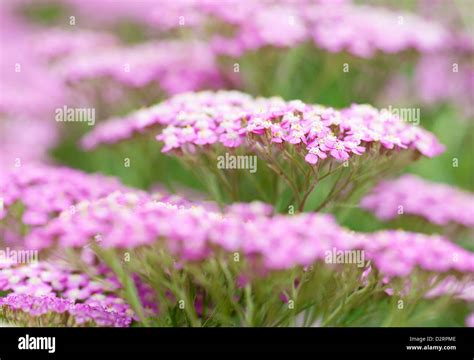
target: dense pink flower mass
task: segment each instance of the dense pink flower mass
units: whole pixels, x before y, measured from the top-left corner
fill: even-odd
[[[377,186],[367,195],[362,199],[361,204],[362,207],[373,212],[377,217],[383,220],[388,220],[404,214],[420,216],[437,225],[446,225],[450,223],[457,223],[467,227],[474,227],[474,195],[465,191],[460,190],[448,185],[428,181],[412,175],[405,175],[395,180],[384,181]]]
[[[306,13],[314,25],[312,34],[315,44],[332,52],[346,50],[357,56],[366,57],[372,56],[378,51],[389,53],[394,53],[409,49],[414,49],[420,52],[428,52],[442,48],[448,37],[447,31],[437,24],[408,13],[400,12],[369,6],[346,5],[338,7],[331,6],[317,7]]]
[[[5,319],[12,322],[16,325],[25,326],[37,326],[42,324],[42,322],[36,323],[35,320],[36,317],[44,316],[49,325],[62,326],[87,326],[128,327],[131,322],[131,317],[108,309],[99,305],[91,305],[79,303],[70,300],[59,298],[53,295],[46,295],[36,296],[24,294],[10,294],[0,299],[0,312]],[[25,318],[25,313],[29,316]]]
[[[117,280],[109,275],[95,280],[83,273],[77,273],[67,266],[56,263],[39,262],[35,264],[13,267],[6,267],[0,270],[0,290],[10,293],[6,297],[0,300],[0,304],[7,319],[14,314],[8,314],[8,310],[13,311],[23,311],[34,317],[43,315],[50,312],[57,313],[67,312],[74,317],[74,322],[68,325],[79,325],[91,321],[99,326],[128,326],[132,319],[133,312],[123,300],[112,293],[119,288]],[[97,268],[97,276],[104,273]]]
[[[436,156],[445,149],[432,134],[423,129],[406,123],[398,117],[387,112],[380,111],[368,105],[354,105],[340,111],[318,105],[310,105],[297,100],[287,102],[280,98],[253,98],[246,94],[234,91],[220,91],[179,94],[160,104],[141,110],[122,119],[114,119],[98,126],[82,140],[82,146],[90,149],[101,143],[113,143],[130,137],[135,133],[142,132],[153,126],[162,126],[163,130],[156,138],[164,144],[163,152],[178,149],[184,151],[194,152],[196,147],[219,143],[228,148],[238,147],[245,143],[251,147],[255,142],[297,145],[306,149],[306,161],[311,164],[315,164],[319,158],[330,156],[338,160],[347,160],[352,154],[360,155],[373,143],[378,143],[387,150],[412,148],[429,157]]]
[[[213,46],[218,53],[240,55],[244,52],[267,46],[286,47],[296,46],[306,41],[313,41],[316,46],[332,52],[347,51],[356,56],[371,57],[378,51],[391,53],[412,49],[423,52],[436,50],[443,46],[448,34],[443,27],[415,15],[372,6],[364,6],[353,4],[349,1],[299,0],[294,1],[282,0],[267,1],[247,0],[244,3],[238,0],[217,1],[213,0],[198,1],[194,0],[164,1],[142,0],[138,3],[125,0],[110,0],[98,2],[90,0],[66,0],[67,4],[71,5],[88,20],[103,24],[131,20],[155,29],[168,30],[180,28],[202,28],[216,20],[232,30],[231,36],[211,35]]]
[[[468,251],[454,244],[442,236],[436,235],[427,235],[403,231],[387,230],[369,234],[364,246],[368,258],[373,259],[375,266],[382,272],[388,276],[406,276],[417,267],[427,271],[439,273],[454,271],[474,275],[474,253]]]
[[[208,87],[215,87],[220,84],[220,80],[215,57],[205,44],[197,41],[182,42],[178,41],[163,41],[157,42],[144,43],[128,47],[112,47],[92,53],[86,53],[81,56],[72,56],[63,60],[57,65],[56,70],[62,78],[69,82],[74,82],[91,79],[110,78],[119,83],[131,87],[142,87],[151,83],[157,83],[166,93],[171,94]],[[190,63],[189,59],[194,59]]]
[[[40,316],[50,311],[55,312],[60,312],[56,305],[68,305],[62,309],[75,317],[75,323],[67,325],[79,325],[92,320],[97,326],[128,326],[132,320],[138,318],[132,309],[118,294],[123,286],[111,270],[103,264],[89,258],[94,253],[88,248],[84,249],[81,256],[88,266],[88,273],[79,272],[69,265],[58,261],[40,262],[24,265],[19,265],[0,263],[0,291],[7,292],[9,297],[3,304],[15,309],[20,309],[27,312],[33,316]],[[158,310],[156,297],[153,289],[134,274],[133,279],[141,304],[147,315],[155,314]]]
[[[131,324],[131,317],[108,309],[99,305],[91,305],[80,303],[50,295],[35,296],[26,294],[10,294],[0,299],[0,311],[2,315],[7,321],[11,321],[14,325],[29,326],[42,325],[42,322],[35,323],[35,317],[44,316],[46,321],[52,326],[86,326],[127,327]],[[30,315],[26,318],[24,314]]]
[[[311,39],[317,47],[333,52],[347,51],[353,55],[363,57],[371,57],[377,52],[393,53],[411,49],[421,52],[428,52],[440,49],[444,46],[448,36],[447,30],[437,24],[408,13],[394,11],[372,6],[355,5],[348,2],[296,1],[250,2],[241,7],[236,0],[229,6],[220,6],[216,4],[209,9],[212,14],[223,21],[235,25],[235,34],[230,37],[216,35],[212,41],[217,52],[237,56],[248,50],[253,50],[269,45],[278,47],[295,46]]]
[[[261,258],[263,266],[268,269],[288,269],[297,266],[308,266],[319,260],[323,262],[328,250],[364,250],[368,260],[373,260],[380,271],[388,276],[403,276],[409,274],[416,267],[435,272],[456,271],[462,273],[474,273],[474,255],[439,236],[430,236],[407,232],[387,231],[371,234],[360,234],[352,233],[338,226],[331,216],[312,213],[307,213],[291,216],[279,215],[271,216],[267,211],[254,213],[252,217],[242,215],[248,212],[218,213],[198,206],[186,208],[157,201],[148,201],[125,194],[114,194],[106,198],[78,205],[75,213],[65,212],[42,228],[35,229],[26,240],[30,247],[41,248],[52,246],[55,242],[64,247],[80,247],[92,241],[100,234],[100,246],[107,248],[131,248],[149,245],[163,238],[171,253],[183,260],[199,261],[211,256],[216,246],[230,252],[241,252],[247,256]]]
[[[43,225],[51,218],[64,210],[74,211],[74,204],[85,199],[96,199],[117,190],[126,189],[118,180],[100,175],[91,175],[70,168],[41,165],[24,165],[7,169],[0,174],[0,195],[2,202],[2,210],[0,214],[0,220],[4,220],[0,227],[0,232],[5,243],[16,243],[21,237],[18,222],[31,227]],[[18,214],[19,206],[23,210]]]

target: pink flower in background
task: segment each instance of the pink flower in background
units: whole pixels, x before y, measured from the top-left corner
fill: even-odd
[[[331,52],[348,52],[355,56],[366,58],[372,57],[378,52],[395,53],[413,49],[422,53],[436,51],[443,48],[448,38],[448,31],[441,25],[406,12],[390,10],[380,7],[354,4],[349,1],[271,1],[267,2],[247,1],[244,6],[237,1],[224,4],[203,4],[203,6],[214,18],[233,26],[234,32],[231,36],[213,35],[212,44],[216,52],[236,57],[248,51],[270,46],[279,47],[295,47],[308,40],[312,40],[315,46]]]
[[[466,319],[466,326],[470,327],[474,327],[474,313],[471,313]]]
[[[66,83],[74,83],[87,80],[109,78],[119,84],[133,88],[138,88],[155,83],[168,94],[172,94],[209,87],[217,87],[222,84],[217,67],[215,56],[204,43],[196,41],[168,41],[144,43],[128,47],[111,47],[90,53],[67,57],[62,60],[55,66],[55,70]],[[189,62],[190,57],[193,61]]]
[[[2,196],[4,210],[0,215],[0,219],[6,222],[0,229],[0,235],[10,228],[15,230],[18,223],[22,223],[32,228],[45,224],[48,220],[64,210],[69,211],[76,211],[75,204],[83,200],[101,197],[118,190],[127,188],[117,180],[100,175],[90,175],[70,168],[41,165],[24,165],[5,170],[0,176],[0,192]],[[9,241],[15,245],[23,244],[23,237],[19,232]],[[15,204],[21,204],[24,208],[23,213],[19,219],[14,209]]]
[[[36,322],[35,318],[43,316],[48,320],[52,321],[47,325],[56,326],[82,326],[89,325],[112,327],[128,327],[132,321],[129,316],[108,310],[107,308],[99,305],[89,305],[81,303],[76,303],[72,300],[63,299],[52,295],[47,296],[43,295],[38,296],[25,294],[10,294],[0,299],[0,310],[4,318],[16,325],[27,326],[37,326],[44,323],[44,320]],[[51,314],[61,314],[63,317],[52,317]],[[29,315],[29,318],[24,315]]]
[[[227,209],[223,213],[208,210],[198,205],[185,208],[165,203],[136,198],[124,206],[117,206],[116,202],[127,194],[114,194],[108,197],[80,205],[78,213],[65,212],[44,227],[35,229],[26,241],[33,240],[38,247],[43,248],[56,244],[65,247],[79,247],[91,241],[94,233],[104,234],[99,245],[105,248],[131,248],[152,245],[159,239],[165,239],[168,250],[181,261],[202,261],[212,256],[217,246],[232,252],[238,251],[249,259],[258,254],[262,259],[263,269],[269,270],[290,269],[296,266],[308,266],[318,261],[323,261],[328,251],[334,249],[364,251],[367,260],[372,260],[378,270],[390,277],[399,277],[408,275],[417,267],[429,272],[440,273],[452,271],[462,274],[474,274],[473,254],[451,243],[443,237],[398,231],[382,231],[371,234],[356,234],[339,227],[330,215],[307,213],[289,216],[273,215],[262,205],[249,205],[251,209],[257,207],[249,217],[246,210]],[[87,231],[81,226],[85,220],[92,231]],[[104,213],[104,217],[98,218],[93,215],[99,210]],[[71,234],[80,236],[71,242]],[[42,239],[42,243],[37,242],[38,237]],[[281,233],[286,234],[283,240]]]
[[[474,195],[451,186],[444,184],[436,183],[428,181],[413,175],[405,175],[397,179],[385,181],[376,186],[371,192],[362,199],[361,204],[362,207],[373,212],[379,218],[383,220],[389,220],[402,215],[411,215],[420,216],[437,225],[446,225],[450,223],[458,223],[466,227],[474,227],[474,221],[472,215],[474,212]]]

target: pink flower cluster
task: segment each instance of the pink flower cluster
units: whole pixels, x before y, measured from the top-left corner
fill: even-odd
[[[128,327],[131,322],[131,318],[123,314],[108,310],[98,305],[91,305],[80,303],[75,303],[74,301],[57,297],[53,295],[45,296],[35,296],[24,294],[10,294],[0,299],[0,311],[4,318],[16,325],[27,326],[36,325],[33,320],[37,317],[46,316],[49,326],[90,326],[93,324],[97,326],[114,327]],[[63,315],[64,319],[54,321],[54,315]],[[24,316],[26,313],[29,317]]]
[[[426,295],[427,298],[432,298],[442,296],[454,296],[459,299],[463,300],[467,302],[474,302],[474,278],[470,281],[466,282],[459,281],[456,277],[452,276],[445,279],[437,286],[428,292]]]
[[[395,53],[410,49],[424,53],[442,49],[445,45],[449,35],[446,29],[438,24],[424,19],[412,14],[370,6],[352,5],[348,5],[336,7],[332,6],[319,6],[311,7],[305,12],[313,25],[311,34],[316,45],[333,52],[346,50],[357,56],[364,57],[371,57],[378,51],[389,53]]]
[[[48,220],[64,210],[74,211],[74,204],[85,199],[97,199],[114,191],[127,189],[116,179],[106,177],[102,175],[91,175],[69,168],[34,164],[11,168],[0,174],[0,195],[2,202],[2,208],[0,212],[0,234],[3,234],[3,240],[8,243],[14,243],[20,239],[19,231],[15,231],[17,222],[33,227],[46,224]],[[19,215],[14,213],[14,204],[18,204],[22,207],[21,218],[15,218]]]
[[[367,239],[364,244],[364,248],[366,252],[366,256],[374,262],[376,268],[389,277],[403,277],[410,274],[415,268],[419,268],[423,270],[438,273],[443,273],[451,271],[467,274],[471,276],[474,274],[474,253],[464,249],[458,246],[441,236],[437,235],[428,235],[417,233],[393,230],[386,230],[366,235]]]
[[[419,97],[422,103],[430,105],[437,103],[452,102],[462,109],[465,115],[469,117],[474,117],[474,111],[472,106],[472,102],[474,90],[474,66],[471,59],[474,55],[474,44],[471,42],[471,50],[464,54],[463,52],[425,56],[422,57],[417,65],[414,82]]]
[[[121,22],[128,22],[132,21],[143,26],[151,27],[155,33],[157,29],[163,31],[171,30],[181,27],[193,27],[198,25],[202,25],[205,19],[205,14],[198,11],[197,7],[201,5],[202,1],[190,0],[180,0],[176,1],[168,0],[163,1],[149,0],[141,0],[137,2],[126,0],[102,0],[99,2],[92,0],[62,0],[66,5],[72,8],[86,21],[90,24],[108,27]],[[210,0],[211,4],[217,1]],[[209,2],[209,0],[205,0],[204,3]]]
[[[102,276],[108,272],[103,268],[96,268],[97,275],[103,275],[95,281],[86,274],[75,272],[68,267],[55,262],[41,262],[33,264],[15,267],[8,267],[0,270],[0,291],[12,292],[3,300],[3,304],[13,308],[28,312],[31,316],[40,316],[50,311],[57,312],[68,311],[77,318],[75,323],[93,321],[100,326],[128,326],[133,316],[133,312],[125,301],[112,293],[121,287],[117,280],[108,273],[108,278]]]
[[[235,26],[235,33],[232,37],[215,36],[212,41],[217,52],[237,56],[248,50],[253,50],[266,46],[284,47],[297,45],[311,39],[317,47],[333,52],[347,51],[353,55],[361,57],[373,57],[377,51],[392,53],[413,49],[420,52],[429,52],[444,48],[449,33],[441,26],[412,14],[394,11],[372,6],[355,5],[348,2],[300,1],[282,1],[268,2],[254,1],[239,7],[238,1],[233,1],[231,6],[220,6],[215,4],[210,11],[216,18]]]
[[[397,179],[385,181],[376,186],[371,192],[362,199],[361,204],[362,207],[374,213],[379,219],[388,220],[395,218],[403,214],[419,216],[426,219],[433,224],[442,225],[446,225],[450,223],[455,223],[460,224],[466,227],[474,227],[474,195],[451,186],[443,184],[431,182],[412,175],[405,175]]]
[[[140,24],[166,31],[184,27],[196,29],[205,28],[206,24],[218,22],[226,29],[230,27],[233,31],[231,36],[223,36],[210,33],[214,49],[219,53],[239,56],[246,51],[268,46],[285,47],[295,46],[306,41],[313,41],[316,46],[332,52],[347,51],[356,56],[371,57],[378,51],[392,53],[412,49],[422,52],[437,50],[444,45],[447,35],[443,27],[415,15],[372,6],[364,6],[353,4],[349,1],[301,0],[276,0],[272,1],[246,0],[244,4],[238,0],[217,1],[213,0],[200,1],[188,0],[156,2],[152,0],[141,0],[139,4],[123,0],[104,0],[99,3],[91,0],[68,0],[67,2],[88,19],[103,25],[107,22],[118,22],[131,19]]]
[[[417,267],[428,271],[470,273],[474,272],[474,255],[439,236],[431,236],[407,232],[387,231],[371,234],[352,233],[340,227],[331,216],[313,213],[306,213],[290,216],[281,215],[269,216],[268,212],[260,212],[252,217],[241,211],[237,214],[211,212],[199,206],[186,208],[155,201],[142,202],[127,195],[115,195],[80,205],[77,212],[73,214],[66,212],[43,228],[35,229],[26,241],[31,247],[42,248],[57,244],[63,247],[80,247],[94,240],[100,234],[100,246],[107,248],[131,248],[153,244],[163,240],[170,252],[181,260],[198,261],[211,256],[216,248],[231,252],[239,252],[260,264],[267,270],[289,269],[298,266],[308,266],[318,261],[324,261],[327,252],[333,249],[344,250],[360,250],[366,252],[366,260],[373,260],[377,268],[387,276],[405,276]],[[126,197],[130,200],[125,204],[122,197]]]
[[[33,33],[38,34],[44,32],[26,24],[7,9],[12,3],[6,4],[0,4],[0,21],[1,25],[0,38],[2,49],[0,60],[0,169],[11,166],[17,161],[24,163],[44,160],[47,156],[47,150],[56,144],[59,137],[57,123],[51,120],[55,108],[65,103],[67,96],[67,92],[64,88],[62,83],[48,67],[46,61],[36,51],[39,46],[37,40],[37,35],[30,35]]]
[[[195,152],[195,148],[219,143],[228,148],[234,148],[245,144],[251,146],[257,141],[267,144],[288,144],[305,150],[305,160],[311,164],[316,164],[319,159],[324,159],[329,156],[341,161],[349,159],[353,154],[360,155],[373,143],[379,143],[385,150],[412,148],[431,158],[441,153],[445,149],[432,134],[421,128],[410,125],[395,115],[374,108],[368,105],[354,105],[341,111],[317,105],[310,105],[297,100],[287,102],[280,98],[252,98],[246,94],[234,91],[217,91],[179,94],[162,103],[132,114],[123,119],[115,119],[98,126],[82,140],[83,147],[89,149],[103,143],[113,143],[130,137],[136,133],[143,132],[155,126],[164,127],[156,139],[164,143],[163,152],[174,150]]]
[[[91,53],[87,53],[77,56],[72,56],[61,61],[55,68],[61,78],[72,83],[89,79],[110,78],[119,83],[133,88],[142,87],[152,83],[157,83],[166,93],[170,94],[210,87],[215,87],[221,85],[221,80],[218,70],[215,56],[204,43],[196,41],[183,42],[179,41],[162,41],[160,42],[144,43],[129,47],[113,47]],[[190,63],[189,59],[194,59]]]

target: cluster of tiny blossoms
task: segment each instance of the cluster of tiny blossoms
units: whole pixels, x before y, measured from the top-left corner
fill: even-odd
[[[12,293],[0,299],[0,313],[4,319],[17,326],[42,326],[47,323],[50,326],[93,326],[118,327],[128,327],[132,319],[128,316],[108,310],[98,305],[91,305],[80,303],[50,295],[35,296],[24,294],[16,294]]]
[[[28,315],[27,319],[43,315],[49,312],[58,313],[67,312],[74,317],[76,325],[91,321],[99,326],[128,326],[132,320],[133,312],[125,301],[113,293],[120,288],[120,283],[103,267],[96,267],[97,276],[102,275],[97,281],[86,274],[76,272],[67,266],[53,262],[41,262],[33,264],[15,267],[7,266],[0,270],[0,290],[9,293],[6,297],[0,300],[0,307],[3,306],[3,315],[15,322],[15,310],[20,310]],[[61,325],[66,325],[64,318]]]
[[[85,199],[96,199],[118,190],[126,189],[118,180],[100,175],[93,175],[69,168],[35,164],[16,167],[9,168],[0,174],[0,195],[2,206],[0,210],[0,234],[4,234],[2,238],[6,243],[13,243],[20,239],[22,231],[18,230],[19,225],[34,227],[46,224],[48,220],[57,215],[62,211],[68,209],[74,212],[74,204]]]
[[[474,227],[474,219],[472,215],[474,212],[474,195],[472,194],[447,185],[428,181],[413,175],[405,175],[397,179],[393,180],[384,181],[379,184],[367,195],[362,199],[361,204],[362,207],[374,213],[379,219],[386,220],[392,219],[404,214],[419,216],[426,219],[430,222],[437,225],[446,225],[450,223],[455,223],[460,224],[466,227]]]
[[[379,269],[385,274],[392,277],[398,276],[403,277],[408,275],[417,267],[424,270],[438,273],[442,273],[452,271],[464,273],[472,277],[474,274],[474,254],[458,246],[442,236],[436,235],[427,235],[416,233],[394,230],[386,230],[369,234],[364,245],[367,257],[373,260],[375,267]]]
[[[80,247],[92,241],[100,234],[100,246],[106,248],[135,248],[154,244],[163,239],[171,254],[184,261],[201,261],[215,253],[216,248],[239,253],[253,259],[267,270],[291,269],[297,266],[308,266],[318,261],[324,261],[328,250],[361,250],[366,251],[368,260],[373,260],[378,270],[390,277],[407,275],[416,267],[432,272],[446,272],[473,273],[474,255],[441,237],[404,232],[388,231],[372,234],[359,234],[350,232],[340,227],[330,215],[304,213],[292,216],[278,215],[270,216],[265,207],[259,206],[260,211],[245,210],[241,204],[239,211],[232,213],[209,211],[199,206],[184,207],[156,201],[147,201],[125,194],[114,194],[106,198],[81,204],[75,213],[65,212],[46,226],[31,233],[28,240],[31,247],[42,248],[57,244],[62,247]]]
[[[246,94],[234,91],[218,91],[179,94],[162,103],[130,115],[124,119],[114,119],[99,126],[83,139],[82,145],[89,149],[103,143],[113,143],[130,137],[135,134],[156,126],[164,127],[156,139],[164,143],[163,152],[174,150],[194,153],[197,147],[216,144],[220,144],[229,149],[258,142],[294,146],[303,151],[307,162],[313,164],[329,156],[340,161],[348,160],[353,154],[360,155],[373,143],[379,143],[385,150],[413,148],[426,156],[433,157],[445,150],[432,134],[423,129],[410,125],[398,117],[387,112],[380,111],[368,105],[353,105],[340,111],[322,106],[306,104],[298,100],[287,102],[280,98],[253,98]]]

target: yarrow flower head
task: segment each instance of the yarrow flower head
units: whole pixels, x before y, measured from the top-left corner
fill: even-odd
[[[362,155],[369,143],[379,143],[386,149],[399,149],[412,148],[429,157],[438,155],[443,149],[434,136],[422,129],[405,123],[395,115],[389,116],[368,105],[354,105],[340,111],[316,105],[305,104],[300,101],[287,102],[280,98],[252,98],[245,94],[234,91],[220,91],[215,93],[211,92],[187,93],[178,95],[160,104],[130,115],[123,119],[116,119],[99,126],[84,138],[82,143],[85,148],[92,148],[102,143],[111,143],[126,139],[136,133],[142,132],[155,125],[164,127],[157,139],[163,142],[165,152],[175,149],[187,150],[200,146],[220,143],[229,148],[237,147],[249,140],[263,141],[267,136],[270,142],[285,143],[293,145],[306,144],[309,154],[328,154],[339,160],[347,160],[351,154]],[[315,161],[310,157],[310,163]]]
[[[328,173],[337,167],[331,163],[350,161],[357,163],[357,157],[372,158],[371,165],[377,169],[377,160],[383,159],[383,154],[402,159],[400,163],[410,161],[422,155],[433,157],[443,152],[444,148],[431,133],[419,127],[410,125],[397,116],[376,109],[368,105],[355,105],[341,110],[315,105],[306,104],[299,100],[287,101],[277,97],[269,98],[253,98],[246,94],[234,91],[205,92],[179,94],[162,103],[130,115],[122,119],[115,119],[100,125],[82,139],[82,146],[88,150],[104,143],[109,144],[124,140],[140,133],[156,135],[156,139],[162,146],[162,152],[176,154],[194,158],[227,151],[255,154],[267,163],[270,168],[281,176],[283,168],[300,160],[312,166],[318,165]],[[309,173],[298,166],[298,178],[307,178]],[[286,176],[287,183],[297,181]],[[363,174],[362,165],[356,168]],[[310,185],[301,192],[309,191]],[[292,185],[294,193],[298,187]]]
[[[436,225],[447,225],[451,223],[455,223],[470,228],[474,227],[474,220],[472,216],[474,212],[474,195],[451,186],[428,181],[413,175],[405,175],[397,179],[384,181],[379,184],[367,195],[362,199],[361,204],[362,207],[372,212],[379,218],[383,220],[390,220],[403,215],[411,215],[421,217]]]
[[[127,189],[118,180],[100,175],[91,175],[69,168],[35,164],[31,164],[12,168],[0,174],[0,192],[2,199],[2,210],[0,214],[0,232],[3,236],[4,241],[8,243],[17,243],[23,238],[21,228],[23,226],[34,227],[46,224],[48,220],[64,210],[75,211],[74,205],[81,200],[99,198],[117,190]]]
[[[168,94],[172,94],[209,87],[219,86],[221,81],[217,67],[215,56],[203,43],[195,42],[164,41],[140,44],[130,47],[110,47],[103,50],[76,56],[67,57],[58,63],[55,69],[66,82],[71,83],[102,78],[109,78],[119,84],[132,88],[138,88],[155,83]],[[193,62],[188,62],[189,58],[194,58]]]
[[[376,268],[389,277],[402,277],[408,275],[416,268],[435,273],[447,273],[451,272],[464,274],[471,277],[474,275],[474,254],[454,244],[444,237],[437,235],[428,235],[402,231],[386,230],[367,235],[367,240],[364,245],[368,258],[372,259]]]
[[[215,253],[216,246],[228,252],[239,252],[251,258],[258,258],[267,270],[289,269],[299,266],[308,266],[324,259],[326,251],[336,248],[343,250],[364,250],[368,260],[373,260],[377,268],[388,276],[403,276],[413,271],[415,267],[431,272],[446,272],[473,273],[473,254],[438,236],[431,236],[400,231],[384,231],[372,234],[357,234],[341,228],[331,216],[314,213],[306,213],[295,215],[271,215],[271,209],[262,204],[234,205],[223,212],[210,211],[200,206],[182,207],[157,201],[133,201],[124,205],[116,202],[118,198],[107,198],[90,202],[84,208],[73,214],[66,213],[31,234],[31,240],[42,239],[42,246],[51,246],[56,243],[64,247],[80,247],[93,240],[94,234],[102,233],[100,246],[106,248],[133,248],[150,246],[164,240],[164,244],[173,256],[182,261],[201,261]]]
[[[218,35],[213,36],[213,44],[217,52],[233,56],[241,56],[244,52],[268,46],[283,47],[296,46],[308,40],[313,41],[315,46],[331,52],[347,51],[353,55],[366,58],[374,56],[378,52],[393,53],[413,49],[422,53],[443,49],[449,33],[440,25],[412,14],[391,11],[380,7],[356,5],[349,2],[320,1],[312,2],[264,2],[254,1],[242,8],[237,2],[230,6],[226,3],[227,10],[222,6],[214,6],[210,11],[216,18],[233,25],[235,34],[226,37]],[[229,11],[228,7],[241,10],[239,11]],[[387,27],[391,29],[390,35],[386,31]],[[273,27],[278,20],[277,30]]]
[[[49,326],[94,326],[117,327],[128,327],[131,322],[131,317],[108,309],[97,305],[89,305],[75,302],[71,300],[59,298],[53,295],[47,296],[35,296],[24,294],[10,294],[0,299],[0,312],[3,318],[17,326],[44,326],[45,323]]]
[[[103,277],[99,280],[94,280],[85,274],[75,272],[68,266],[52,262],[40,262],[36,264],[4,268],[0,270],[0,290],[9,293],[5,298],[0,298],[0,307],[3,306],[3,313],[7,319],[22,319],[26,321],[35,321],[34,317],[46,316],[50,313],[57,314],[67,313],[76,319],[71,322],[60,315],[56,320],[63,322],[55,325],[78,325],[88,322],[92,322],[99,326],[128,326],[132,320],[133,312],[124,300],[115,295],[114,291],[119,287],[109,273],[109,279]],[[33,317],[34,319],[16,314],[21,311]],[[97,276],[104,270],[96,268]]]
[[[347,51],[356,56],[371,57],[378,51],[392,53],[412,49],[422,52],[428,52],[442,48],[447,37],[447,32],[441,25],[412,14],[385,9],[381,7],[357,5],[345,0],[331,1],[320,0],[306,1],[288,1],[284,0],[272,1],[247,0],[244,4],[237,0],[229,0],[224,2],[212,1],[167,1],[157,4],[152,0],[143,0],[138,4],[132,4],[126,0],[102,1],[100,5],[90,1],[67,0],[69,4],[89,22],[108,25],[130,19],[143,26],[164,31],[172,30],[178,28],[206,28],[207,24],[221,24],[226,30],[226,37],[211,30],[207,32],[215,51],[222,54],[240,56],[245,52],[269,46],[278,47],[293,47],[311,40],[315,46],[333,52]],[[391,29],[390,35],[386,31],[387,27]]]
[[[81,255],[89,270],[88,274],[82,273],[66,263],[57,260],[43,261],[34,264],[22,265],[12,265],[4,264],[0,270],[0,291],[5,292],[11,297],[12,301],[4,303],[15,308],[15,299],[25,299],[27,308],[20,308],[33,316],[42,316],[50,311],[60,312],[56,305],[61,305],[63,310],[77,317],[74,324],[81,324],[92,320],[97,326],[128,326],[137,316],[129,305],[120,297],[121,285],[117,278],[109,268],[96,260],[93,262],[85,256],[86,248]],[[158,311],[156,299],[151,288],[134,275],[133,280],[137,289],[139,298],[145,311],[149,315],[154,314]]]

